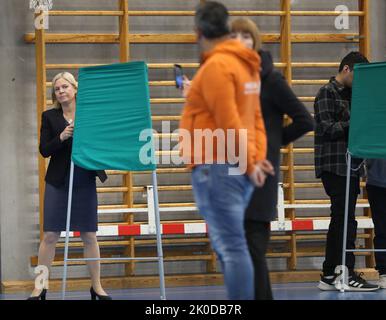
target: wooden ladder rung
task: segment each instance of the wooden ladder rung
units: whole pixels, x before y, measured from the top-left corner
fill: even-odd
[[[291,253],[289,252],[278,252],[272,253],[274,252],[269,252],[265,255],[269,258],[289,258],[291,257]]]
[[[293,184],[295,188],[322,188],[323,186],[324,185],[320,182],[300,182],[296,183],[296,182]],[[284,188],[288,188],[292,185],[285,183],[283,185]],[[366,185],[366,183],[365,182],[361,182],[360,185],[361,187],[365,187]]]
[[[171,155],[178,156],[180,153],[180,151],[170,150],[159,150],[155,151],[155,153],[156,156],[166,156]],[[312,153],[314,152],[314,148],[293,148],[293,153],[298,154]],[[283,155],[289,153],[289,150],[285,148],[280,150]]]
[[[314,80],[302,80],[298,79],[300,80],[293,80],[290,82],[294,85],[322,85],[328,83],[329,80],[320,79]]]
[[[342,14],[342,12],[336,11],[313,11],[309,10],[311,11],[291,11],[291,15],[294,16],[338,16]],[[344,13],[350,16],[364,16],[365,13],[362,11],[348,11]]]
[[[124,15],[124,11],[117,11],[109,10],[111,11],[105,10],[49,10],[48,13],[49,16],[117,16],[119,17]]]
[[[100,193],[109,193],[124,192],[128,192],[129,190],[129,188],[127,187],[97,187],[97,192]]]
[[[125,11],[90,10],[52,10],[47,12],[51,16],[123,16]],[[191,10],[130,10],[126,12],[130,16],[194,16],[195,12]],[[264,10],[266,11],[258,10],[230,10],[229,13],[232,16],[281,16],[285,15],[285,11],[278,11]]]
[[[59,44],[60,43],[78,43],[99,44],[103,43],[108,44],[112,44],[119,43],[119,34],[77,33],[47,33],[45,36],[45,43]],[[312,34],[308,33],[293,33],[290,40],[294,43],[355,43],[359,42],[358,33],[339,33],[335,34],[325,33],[316,33]],[[170,43],[196,43],[196,36],[193,34],[129,34],[129,43],[157,43],[161,44]],[[265,43],[279,43],[281,37],[279,33],[262,34],[262,41]],[[35,43],[35,33],[26,33],[23,39],[28,43]]]
[[[198,243],[202,243],[207,244],[210,242],[209,238],[205,237],[206,238],[199,237],[179,238],[175,238],[171,239],[169,238],[165,238],[165,235],[163,235],[162,242],[164,244],[181,244]],[[157,241],[154,239],[145,239],[147,240],[141,239],[135,239],[135,244],[142,245],[156,245]],[[183,235],[186,236],[190,236],[188,235]]]
[[[297,234],[296,237],[297,240],[325,240],[326,238],[326,234],[306,234],[308,235]],[[357,239],[369,239],[372,237],[368,234],[358,234],[357,237]]]
[[[98,205],[98,210],[117,209],[126,209],[130,207],[126,204],[105,204],[103,205]]]
[[[177,168],[157,168],[156,171],[157,174],[161,174],[180,173],[187,173],[191,172],[191,169],[183,167],[179,168],[175,167]],[[128,171],[112,170],[108,170],[107,169],[106,174],[111,175],[124,175],[129,173]],[[133,171],[130,173],[135,174],[149,174],[153,172],[151,171]]]
[[[297,80],[293,80],[290,82],[294,85],[322,85],[328,83],[329,80],[317,79],[319,80],[312,80],[301,79]],[[150,81],[148,82],[149,86],[153,86],[157,87],[162,86],[171,87],[175,87],[175,81],[163,80],[161,81]],[[46,85],[47,89],[52,87],[52,82],[47,82]]]
[[[325,252],[324,251],[314,252],[301,252],[297,251],[296,256],[299,257],[323,257],[325,256]],[[354,252],[354,255],[359,256],[369,256],[372,254],[369,252]]]
[[[192,186],[190,185],[158,185],[158,191],[192,191]],[[305,188],[322,188],[323,184],[320,182],[294,182],[293,185],[294,188],[304,189]],[[97,192],[101,193],[128,192],[128,187],[104,187],[102,188],[97,188]],[[146,192],[146,186],[136,186],[132,187],[132,192]],[[283,188],[290,188],[293,184],[287,183],[283,183]],[[361,182],[360,184],[361,188],[366,186],[366,182]]]
[[[183,98],[151,98],[150,101],[151,104],[171,104],[184,103],[185,99]],[[51,100],[47,100],[46,104],[48,105],[46,106],[51,106],[53,105],[53,101]]]
[[[182,256],[178,256],[172,257],[174,256],[167,257],[169,256],[164,256],[163,260],[166,262],[169,261],[203,261],[212,260],[212,256],[207,254],[201,254],[203,255]],[[101,259],[100,263],[103,264],[125,264],[129,263],[133,261],[137,263],[144,262],[144,260],[138,260],[134,259],[130,261],[114,260],[105,260]],[[67,265],[72,266],[83,265],[87,264],[83,261],[68,261]],[[64,261],[53,261],[52,266],[54,267],[58,266],[62,266],[64,265]],[[157,261],[156,257],[153,261],[155,262]],[[35,263],[32,265],[34,266],[37,264]],[[141,257],[136,257],[139,258]]]
[[[117,16],[119,17],[124,15],[124,11],[102,10],[51,10],[47,12],[51,16]],[[134,10],[127,11],[128,16],[194,16],[195,12],[190,10]],[[230,10],[229,13],[232,16],[283,16],[287,13],[284,11],[260,10]],[[310,11],[292,11],[289,13],[293,16],[336,16],[341,15],[341,12],[331,11]],[[346,15],[353,16],[363,16],[366,14],[362,11],[348,11]]]
[[[151,104],[183,104],[185,101],[185,99],[183,98],[151,98],[150,101]],[[315,98],[316,97],[298,97],[299,100],[303,102],[314,102]],[[47,100],[46,104],[48,105],[46,106],[51,106],[53,105],[53,101],[51,100]],[[158,116],[153,116],[156,117]]]
[[[196,205],[194,202],[191,202],[187,203],[160,203],[160,207],[165,208],[182,207],[196,207]],[[147,208],[147,204],[135,204],[134,203],[133,208]]]
[[[172,103],[170,104],[179,103],[184,103],[185,101],[185,99],[183,98],[152,98],[151,100],[150,98],[150,103],[155,104],[167,104]]]
[[[157,174],[161,174],[182,173],[190,173],[192,169],[183,167],[184,168],[157,168],[156,171]],[[297,165],[299,166],[294,166],[294,170],[297,171],[311,171],[315,169],[315,165]],[[112,170],[108,170],[107,169],[106,174],[111,175],[124,175],[129,173],[126,171]],[[132,174],[149,174],[152,172],[150,171],[133,171]],[[280,170],[284,171],[288,171],[289,170],[289,166],[280,166]]]
[[[330,204],[330,200],[324,199],[312,199],[300,200],[298,199],[293,201],[294,204],[304,204],[302,205],[311,204]],[[357,202],[359,204],[366,204],[369,202],[365,199],[358,199]],[[289,201],[285,199],[284,204],[289,204]],[[315,218],[317,217],[312,217]]]
[[[177,115],[179,116],[152,116],[152,120],[155,121],[179,121],[181,118],[181,116]]]
[[[293,152],[294,154],[298,154],[313,153],[314,152],[314,148],[293,148]],[[281,148],[281,153],[284,154],[288,154],[289,152],[290,151],[286,148],[282,149]]]
[[[313,102],[315,101],[315,97],[298,97],[299,100],[303,102]]]
[[[311,171],[315,169],[315,166],[311,165],[297,165],[299,166],[294,166],[293,169],[295,171]],[[281,165],[280,170],[284,171],[288,171],[289,170],[289,166],[282,166]]]
[[[172,244],[181,244],[202,243],[209,243],[209,239],[200,237],[184,238],[166,238],[164,234],[162,241],[163,245]],[[98,245],[101,247],[110,247],[125,246],[130,245],[131,241],[129,240],[111,240],[109,241],[98,241]],[[148,240],[140,239],[134,239],[134,243],[137,245],[151,245],[156,244],[156,240],[152,239],[146,239]],[[70,248],[83,248],[84,246],[83,242],[79,241],[72,241],[68,244]],[[65,243],[63,242],[58,242],[56,248],[65,248]]]
[[[190,185],[173,185],[165,186],[167,185],[161,186],[163,185],[158,185],[158,191],[190,191],[192,190],[192,186]],[[134,186],[136,187],[132,187],[132,191],[135,192],[145,192],[146,190],[146,186]]]
[[[292,68],[334,68],[339,67],[340,63],[336,62],[292,62],[291,65]],[[49,70],[60,70],[77,69],[85,67],[97,66],[104,65],[104,64],[46,64],[46,69]],[[148,63],[147,65],[149,69],[171,69],[174,67],[174,63]],[[199,63],[193,63],[175,62],[179,64],[184,68],[199,68]],[[275,62],[274,66],[278,68],[283,68],[287,66],[287,64],[282,62]],[[105,64],[109,64],[107,61]],[[109,62],[111,63],[117,63],[115,62]]]

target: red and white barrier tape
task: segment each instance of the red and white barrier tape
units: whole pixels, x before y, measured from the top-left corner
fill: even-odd
[[[282,184],[278,185],[278,220],[271,222],[271,231],[305,231],[328,230],[330,219],[309,219],[285,220],[285,209],[326,208],[330,207],[330,204],[284,204],[284,194]],[[102,225],[98,227],[97,236],[135,236],[156,235],[156,230],[155,225],[154,206],[146,208],[134,208],[108,209],[98,210],[98,213],[148,213],[148,218],[149,224],[117,225]],[[161,234],[166,235],[191,234],[205,234],[208,232],[206,223],[165,223],[161,224]],[[159,208],[159,212],[176,212],[197,211],[197,208],[192,206],[187,206],[183,207],[163,207]],[[370,229],[375,228],[371,218],[358,218],[358,229]],[[152,187],[148,185],[147,190],[148,203],[153,204],[153,194]],[[80,237],[80,232],[75,231],[70,233],[70,237]],[[357,204],[357,207],[369,207],[369,204]],[[65,232],[61,232],[61,237],[65,237]]]
[[[271,231],[305,231],[328,230],[330,219],[299,219],[292,221],[285,221],[282,223],[275,221],[271,222]],[[97,236],[136,236],[155,235],[155,228],[146,224],[135,224],[133,225],[119,225],[99,226],[97,233]],[[205,234],[208,232],[206,223],[165,223],[161,225],[161,233],[164,235],[192,234]],[[372,220],[369,218],[358,218],[358,229],[372,229],[374,226]],[[81,233],[76,231],[74,232],[70,231],[70,237],[79,237]],[[61,237],[65,237],[65,232],[61,232]]]

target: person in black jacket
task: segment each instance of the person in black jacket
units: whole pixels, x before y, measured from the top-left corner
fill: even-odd
[[[348,54],[342,59],[336,76],[330,78],[329,82],[320,88],[315,98],[314,106],[316,127],[315,132],[315,171],[316,177],[321,179],[324,189],[331,202],[330,222],[326,240],[325,259],[323,263],[321,279],[317,287],[324,291],[338,290],[336,285],[341,273],[336,269],[342,265],[344,222],[346,195],[346,181],[347,171],[346,156],[348,145],[352,88],[354,76],[354,65],[358,63],[369,63],[368,59],[359,52],[353,51]],[[351,178],[349,188],[347,231],[347,249],[355,249],[357,222],[355,218],[355,211],[357,199],[360,192],[360,179],[364,176],[363,159],[354,158],[352,162],[352,168],[357,168],[350,173]],[[355,257],[353,252],[346,252],[346,265],[348,273],[348,291],[372,291],[377,290],[378,286],[368,282],[362,277],[362,273],[355,272]]]
[[[44,234],[39,248],[38,265],[49,268],[55,256],[55,248],[61,232],[66,229],[66,222],[70,167],[76,103],[77,83],[73,75],[65,71],[55,76],[52,82],[52,97],[55,107],[42,113],[39,150],[42,156],[46,158],[51,157],[45,179],[44,214],[44,222],[43,226]],[[100,258],[100,253],[96,236],[97,226],[97,208],[96,175],[103,183],[107,178],[105,171],[91,171],[75,166],[74,170],[73,193],[71,215],[70,230],[79,231],[84,244],[84,257],[89,258]],[[92,283],[90,291],[92,299],[111,299],[103,289],[100,280],[100,261],[87,261]],[[35,287],[29,299],[34,300],[45,300],[46,288]]]
[[[267,160],[271,162],[274,168],[276,175],[268,175],[263,187],[255,189],[245,213],[245,227],[246,235],[255,270],[255,300],[269,300],[273,299],[265,255],[267,250],[270,236],[270,222],[277,218],[277,201],[280,166],[280,147],[292,142],[306,133],[313,130],[314,124],[312,117],[305,107],[297,98],[280,72],[275,71],[270,53],[266,51],[260,50],[261,42],[260,32],[254,22],[246,18],[240,18],[233,21],[231,26],[232,36],[243,42],[246,46],[259,52],[262,62],[261,79],[262,83],[260,96],[268,143],[267,154]],[[285,113],[293,120],[290,125],[283,127],[283,122]]]

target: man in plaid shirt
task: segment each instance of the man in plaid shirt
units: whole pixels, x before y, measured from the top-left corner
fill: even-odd
[[[348,144],[348,138],[350,114],[351,92],[353,77],[353,66],[357,63],[368,63],[368,59],[358,52],[350,52],[342,61],[339,68],[339,73],[320,89],[316,97],[314,106],[315,110],[315,165],[316,177],[321,179],[325,190],[331,201],[331,220],[327,236],[325,259],[323,266],[323,273],[318,287],[322,290],[336,290],[335,285],[336,276],[335,268],[342,264],[342,252],[344,221],[345,198],[347,169],[346,160],[346,155]],[[357,223],[355,219],[355,210],[357,198],[360,192],[360,177],[364,175],[361,167],[358,171],[352,170],[351,174],[347,244],[347,249],[354,249],[357,229]],[[346,264],[349,271],[349,290],[356,291],[370,291],[377,290],[378,286],[367,283],[360,275],[354,272],[355,259],[353,252],[348,252],[346,258]],[[362,159],[353,159],[351,166],[355,169],[361,165]]]

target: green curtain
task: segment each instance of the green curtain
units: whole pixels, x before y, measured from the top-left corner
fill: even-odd
[[[134,171],[155,170],[155,163],[150,106],[147,66],[143,61],[83,68],[79,69],[78,89],[73,142],[72,157],[75,164],[90,170],[123,170]]]
[[[372,159],[386,159],[386,62],[381,63],[359,64],[354,66],[354,75],[350,121],[349,138],[349,150],[353,157]]]

